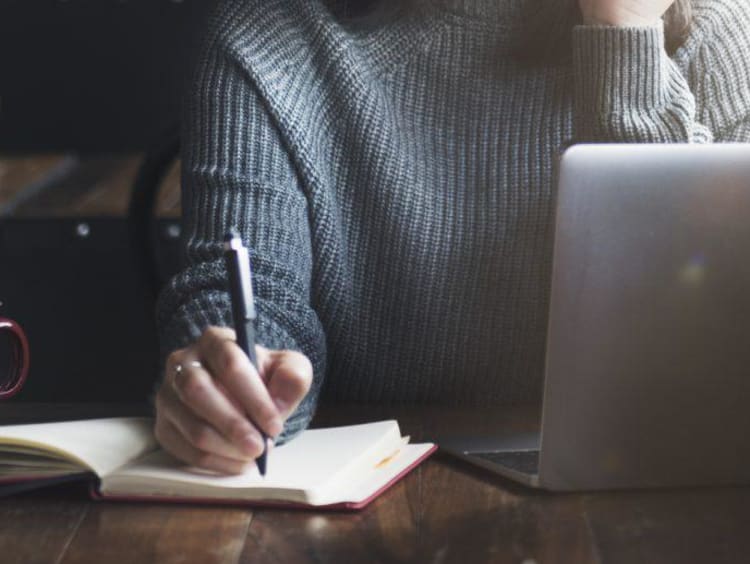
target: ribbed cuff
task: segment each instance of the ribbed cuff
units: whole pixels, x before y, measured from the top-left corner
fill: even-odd
[[[575,28],[573,34],[573,55],[576,86],[576,102],[580,111],[601,114],[648,111],[652,111],[664,105],[667,97],[668,67],[668,57],[664,48],[665,39],[663,26],[625,28],[606,26],[581,26]]]

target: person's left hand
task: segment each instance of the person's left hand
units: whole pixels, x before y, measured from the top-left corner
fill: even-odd
[[[656,25],[664,14],[676,0],[579,0],[584,24],[589,25],[602,25],[624,27],[632,27]]]

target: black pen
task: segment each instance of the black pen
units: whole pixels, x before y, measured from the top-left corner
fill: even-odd
[[[236,335],[237,343],[247,356],[254,367],[259,372],[255,348],[254,321],[256,317],[253,295],[251,270],[248,250],[243,245],[238,231],[233,229],[226,234],[224,243],[226,268],[228,272],[233,319]],[[256,462],[260,475],[264,477],[266,473],[267,451],[267,435],[259,428],[264,446],[262,453]]]

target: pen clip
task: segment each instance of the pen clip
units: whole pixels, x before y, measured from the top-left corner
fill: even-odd
[[[238,231],[233,229],[225,237],[224,245],[228,268],[230,272],[230,279],[233,286],[233,290],[238,299],[236,306],[238,309],[239,319],[235,319],[235,323],[248,320],[254,320],[256,315],[253,290],[251,265],[249,257],[249,251],[243,244]],[[236,277],[231,276],[233,270]]]
[[[239,273],[241,280],[241,288],[244,294],[242,298],[245,308],[246,319],[255,319],[256,315],[254,303],[251,268],[248,249],[240,244],[240,248],[236,252],[238,253]]]

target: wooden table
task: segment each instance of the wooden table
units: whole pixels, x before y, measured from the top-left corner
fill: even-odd
[[[477,563],[481,562],[538,563],[689,563],[750,562],[750,488],[709,488],[563,495],[533,492],[438,453],[362,512],[350,513],[92,502],[83,485],[71,485],[0,499],[0,562],[46,563],[187,562],[359,563],[384,562]],[[487,429],[499,424],[509,429],[528,430],[536,426],[537,409],[523,408],[493,412],[470,410],[339,408],[323,409],[316,419],[317,425],[343,424],[395,416],[416,441],[445,430]],[[10,406],[4,405],[0,411],[7,418]],[[27,408],[14,404],[16,413]]]

